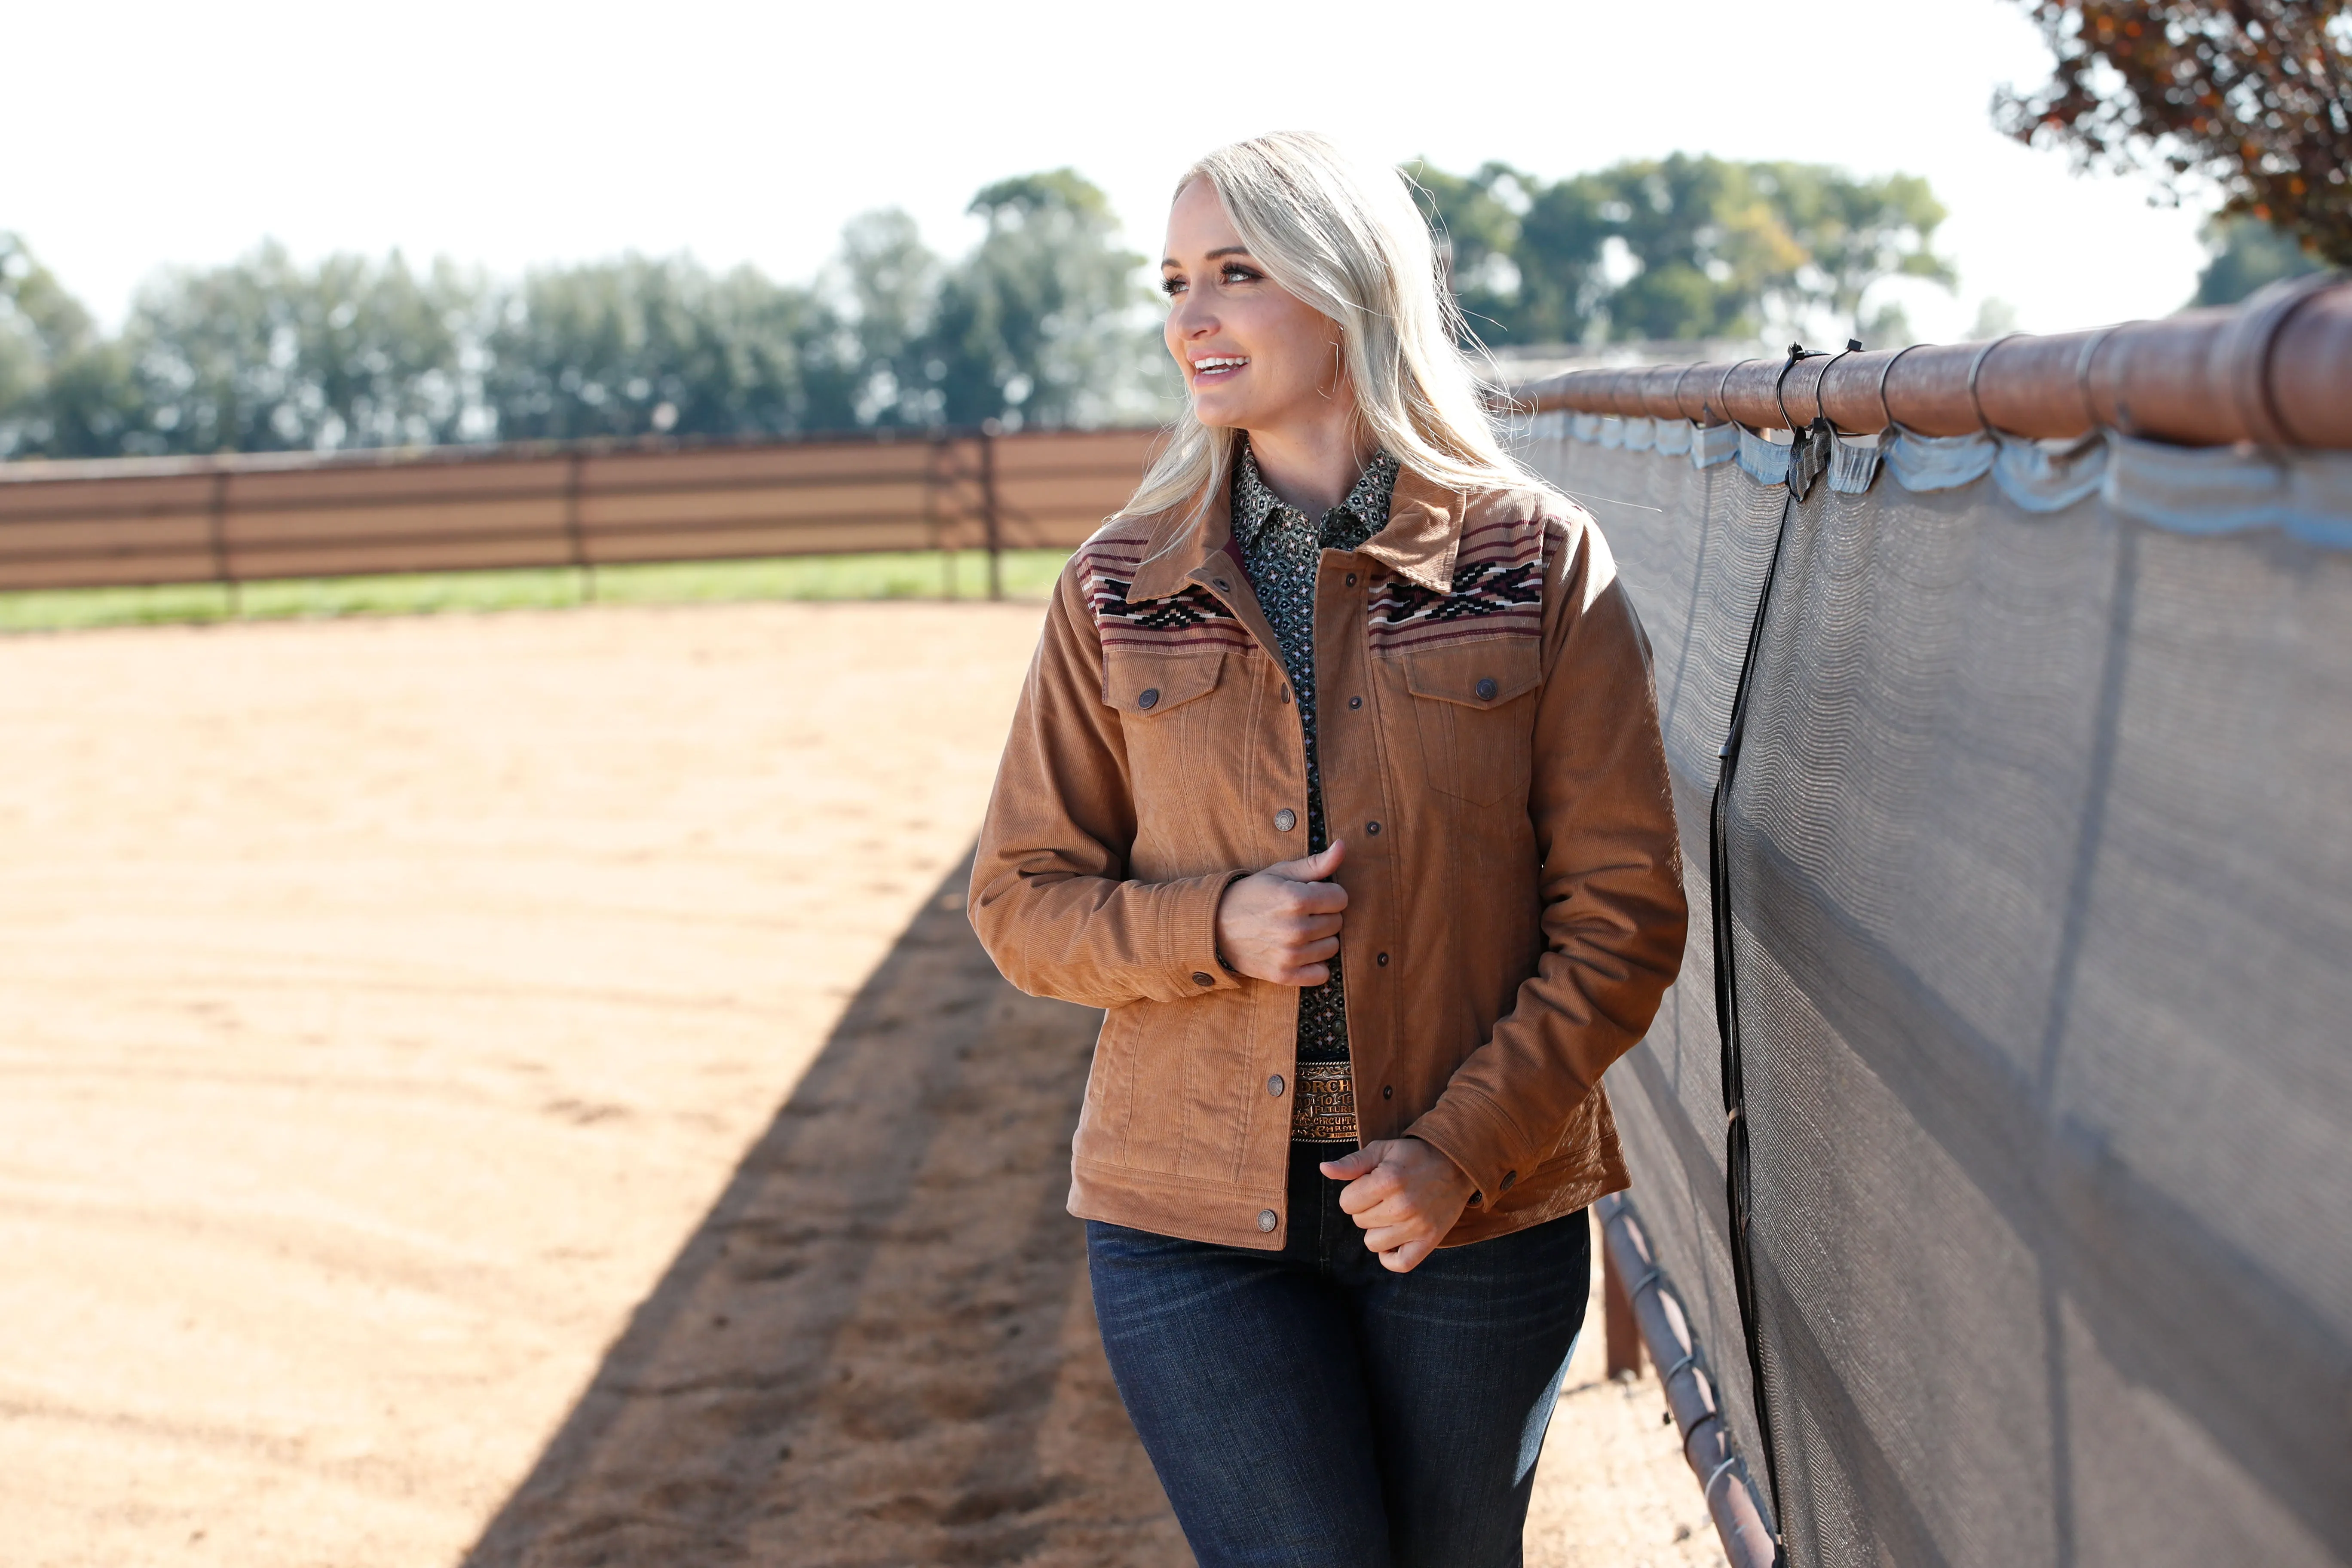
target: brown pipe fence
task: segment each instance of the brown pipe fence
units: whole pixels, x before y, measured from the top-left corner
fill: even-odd
[[[1014,547],[1076,547],[1130,495],[1160,433],[1148,430],[998,432],[986,429],[730,444],[596,444],[0,464],[0,590],[211,582],[227,584],[274,578],[521,567],[593,567],[626,563],[942,549],[988,549],[992,591],[997,589],[996,552]]]
[[[1521,408],[1786,428],[1825,416],[1839,429],[1863,435],[1896,424],[1927,436],[1957,436],[1989,428],[2029,437],[2071,438],[2101,427],[2180,445],[2210,446],[2249,442],[2270,447],[2352,448],[2352,283],[2340,276],[2318,275],[2268,290],[2242,308],[2206,310],[2086,331],[1824,356],[1784,368],[1783,359],[1575,371],[1514,389]]]

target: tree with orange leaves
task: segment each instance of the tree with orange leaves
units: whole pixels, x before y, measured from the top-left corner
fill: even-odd
[[[2176,199],[2183,187],[2209,181],[2225,195],[2222,215],[2249,215],[2294,237],[2330,263],[2352,267],[2352,3],[2339,0],[2022,0],[2057,58],[2053,79],[2033,93],[1999,92],[1993,110],[2000,128],[2021,142],[2064,146],[2079,166],[2146,170],[2158,174]]]

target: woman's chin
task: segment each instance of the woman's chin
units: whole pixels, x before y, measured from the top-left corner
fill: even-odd
[[[1248,428],[1247,411],[1240,400],[1223,398],[1213,393],[1205,395],[1196,393],[1192,399],[1192,410],[1197,420],[1203,426],[1217,428]]]

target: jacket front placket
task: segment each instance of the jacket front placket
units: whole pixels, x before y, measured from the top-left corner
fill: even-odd
[[[1247,629],[1266,659],[1265,679],[1276,689],[1272,700],[1257,692],[1237,709],[1243,714],[1279,713],[1288,721],[1254,726],[1236,752],[1239,774],[1233,782],[1241,810],[1250,816],[1244,840],[1265,847],[1257,864],[1238,868],[1252,870],[1307,854],[1306,760],[1304,732],[1278,639],[1230,540],[1230,511],[1222,509],[1196,523],[1189,542],[1180,537],[1148,557],[1129,592],[1135,600],[1171,595],[1182,582],[1215,598]],[[1252,1010],[1252,1055],[1259,1065],[1252,1080],[1234,1086],[1236,1098],[1252,1110],[1265,1103],[1263,1081],[1273,1073],[1295,1083],[1298,993],[1265,984],[1257,988]],[[1289,1232],[1284,1174],[1289,1150],[1288,1095],[1284,1095],[1280,1131],[1251,1158],[1252,1176],[1280,1217],[1273,1239],[1277,1247]],[[1275,818],[1284,809],[1292,813],[1292,830],[1280,829]],[[1172,568],[1185,557],[1194,562],[1179,575]]]
[[[1351,898],[1340,934],[1347,983],[1343,994],[1360,1140],[1398,1137],[1404,1130],[1395,1108],[1391,1070],[1402,1048],[1394,1025],[1403,1015],[1402,994],[1415,956],[1409,949],[1398,870],[1403,851],[1398,834],[1411,830],[1392,786],[1397,728],[1417,723],[1413,712],[1388,710],[1370,659],[1370,613],[1385,575],[1393,574],[1421,588],[1448,587],[1460,524],[1450,497],[1407,470],[1400,474],[1387,524],[1355,552],[1325,551],[1318,567],[1315,613],[1321,777],[1328,833],[1349,843],[1343,876]],[[1415,755],[1418,740],[1402,748],[1402,755]]]

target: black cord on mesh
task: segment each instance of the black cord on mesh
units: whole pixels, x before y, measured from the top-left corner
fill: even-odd
[[[1775,1438],[1764,1383],[1752,1251],[1749,1139],[1745,1106],[1730,886],[1728,809],[1751,692],[1752,678],[1798,492],[1796,447],[1792,447],[1790,475],[1772,551],[1764,575],[1734,689],[1730,722],[1721,751],[1710,816],[1710,885],[1715,987],[1721,1054],[1720,1068],[1727,1119],[1727,1198],[1731,1227],[1730,1252],[1765,1472],[1773,1510],[1776,1568],[1786,1563],[1785,1532]],[[1780,378],[1802,359],[1819,356],[1792,343]],[[1800,446],[1819,438],[1818,430],[1791,433]]]

